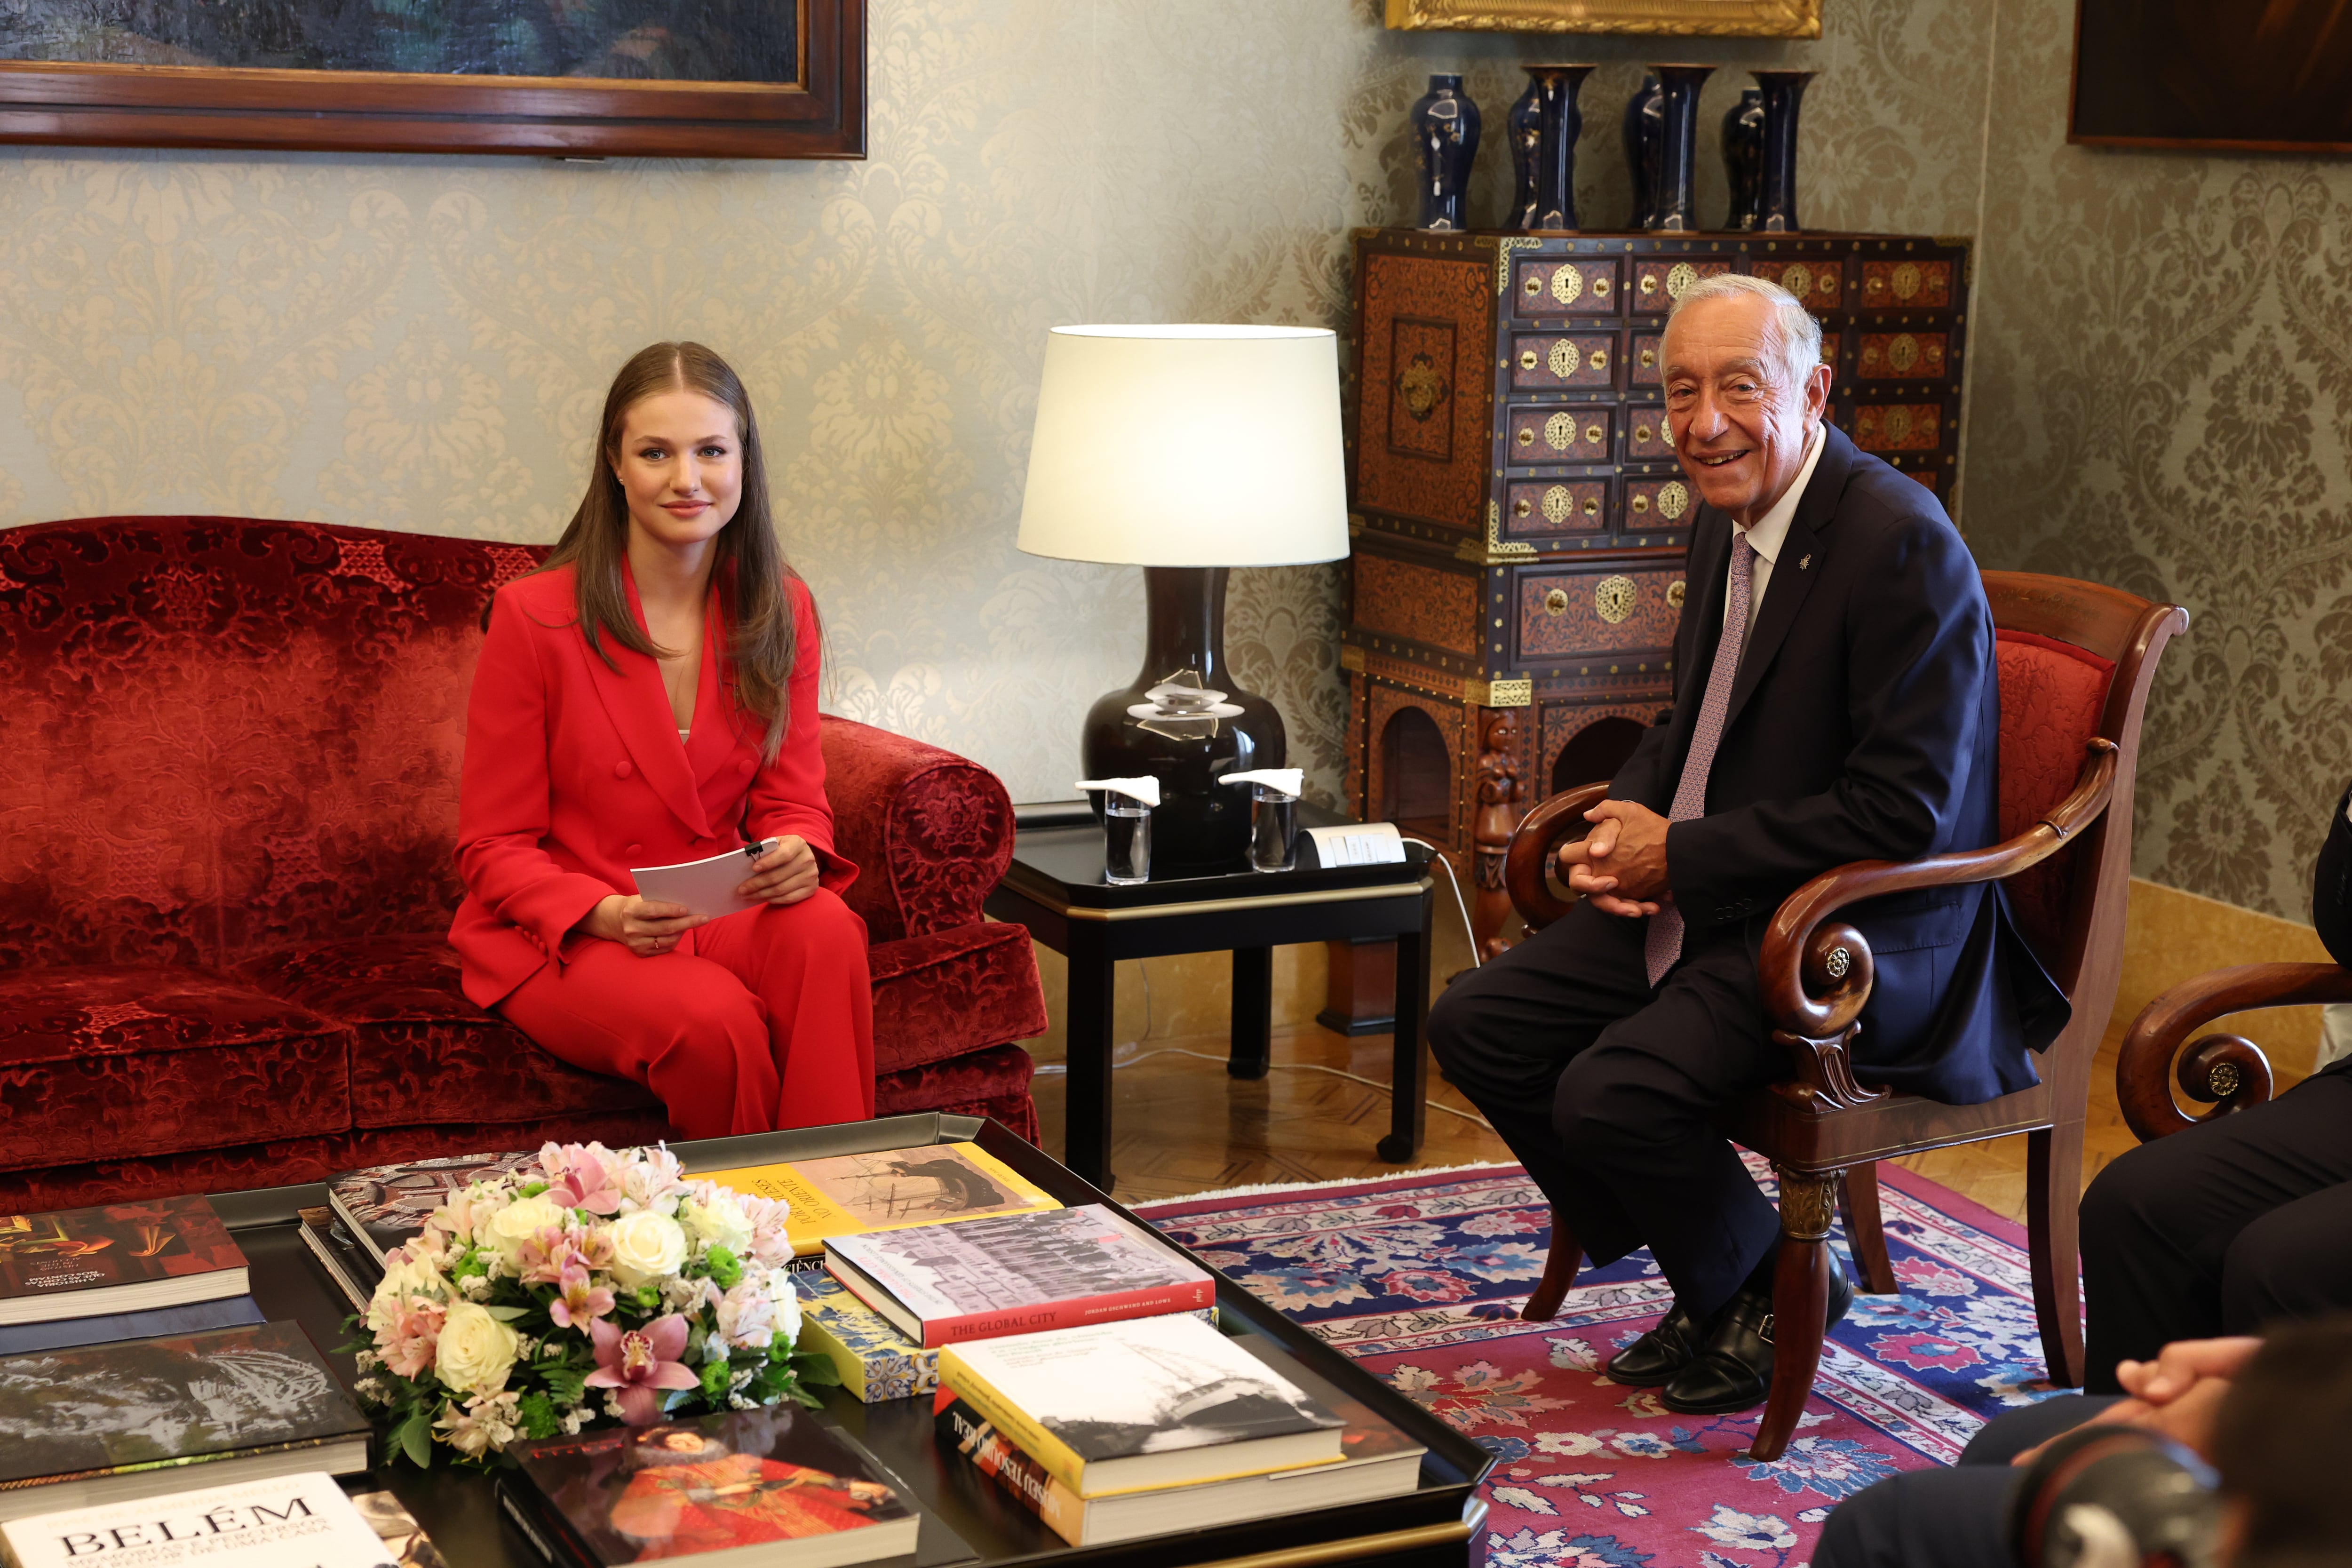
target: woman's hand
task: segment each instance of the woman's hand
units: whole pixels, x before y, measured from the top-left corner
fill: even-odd
[[[707,917],[695,914],[683,906],[634,895],[612,894],[598,902],[578,927],[587,934],[620,943],[640,957],[656,956],[674,950],[682,933],[707,922]]]
[[[774,905],[788,905],[808,899],[819,887],[819,868],[815,851],[799,836],[785,836],[777,840],[775,846],[753,864],[751,877],[736,889],[740,896],[761,900]]]

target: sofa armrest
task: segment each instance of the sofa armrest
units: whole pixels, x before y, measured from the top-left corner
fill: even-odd
[[[1012,858],[1014,831],[1011,803],[1005,786],[989,770],[948,751],[847,720],[825,716],[819,729],[837,849],[862,870],[845,900],[866,923],[872,942],[922,936],[980,921],[984,900],[1001,879]]]

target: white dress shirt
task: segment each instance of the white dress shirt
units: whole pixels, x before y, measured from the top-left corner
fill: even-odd
[[[1743,529],[1735,521],[1736,536],[1744,535],[1757,557],[1752,565],[1748,629],[1751,630],[1763,601],[1774,565],[1784,542],[1795,511],[1809,483],[1825,442],[1823,429],[1817,426],[1801,467],[1783,495],[1752,528]],[[1727,619],[1729,568],[1727,564],[1725,614]]]

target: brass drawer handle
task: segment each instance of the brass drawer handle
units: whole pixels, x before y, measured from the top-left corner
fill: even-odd
[[[1597,373],[1606,371],[1609,363],[1609,356],[1606,348],[1596,348],[1590,353],[1589,363],[1591,370]]]
[[[1544,290],[1544,280],[1540,274],[1530,271],[1527,274],[1523,291],[1529,296],[1538,296]]]
[[[1581,504],[1581,509],[1586,517],[1596,517],[1601,509],[1598,496],[1587,495]]]
[[[1604,427],[1600,423],[1587,426],[1585,433],[1585,441],[1588,446],[1599,447],[1603,441],[1605,435]]]
[[[1648,425],[1636,426],[1633,436],[1637,444],[1649,444],[1653,437],[1653,428]]]
[[[1533,371],[1538,363],[1537,353],[1530,348],[1522,352],[1518,359],[1519,368],[1524,371]]]
[[[1654,368],[1656,360],[1654,348],[1646,346],[1640,351],[1639,363],[1643,368]]]
[[[1543,607],[1547,615],[1554,616],[1564,615],[1570,604],[1569,596],[1563,589],[1554,587],[1547,595],[1543,603]]]
[[[1523,496],[1514,501],[1513,507],[1514,516],[1524,518],[1530,516],[1533,510],[1532,503]]]
[[[1683,580],[1675,580],[1670,584],[1666,591],[1665,599],[1669,606],[1677,610],[1684,605],[1686,595],[1686,585]]]
[[[1646,494],[1637,493],[1631,500],[1631,510],[1636,513],[1646,513],[1650,505],[1650,500]]]
[[[1609,279],[1604,276],[1593,279],[1590,287],[1595,297],[1604,299],[1610,294],[1612,288]]]
[[[1522,447],[1528,447],[1532,445],[1534,438],[1534,433],[1532,427],[1524,426],[1517,431],[1517,444]]]
[[[1641,293],[1646,296],[1655,293],[1659,287],[1659,279],[1654,273],[1645,273],[1640,278],[1638,287]]]

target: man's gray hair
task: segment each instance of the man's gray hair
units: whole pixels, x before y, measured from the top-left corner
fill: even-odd
[[[1756,297],[1770,303],[1773,326],[1764,348],[1769,368],[1777,371],[1786,385],[1800,385],[1822,359],[1822,331],[1819,323],[1790,291],[1766,279],[1747,274],[1723,273],[1708,277],[1688,287],[1672,306],[1667,323],[1693,305],[1708,300]]]

